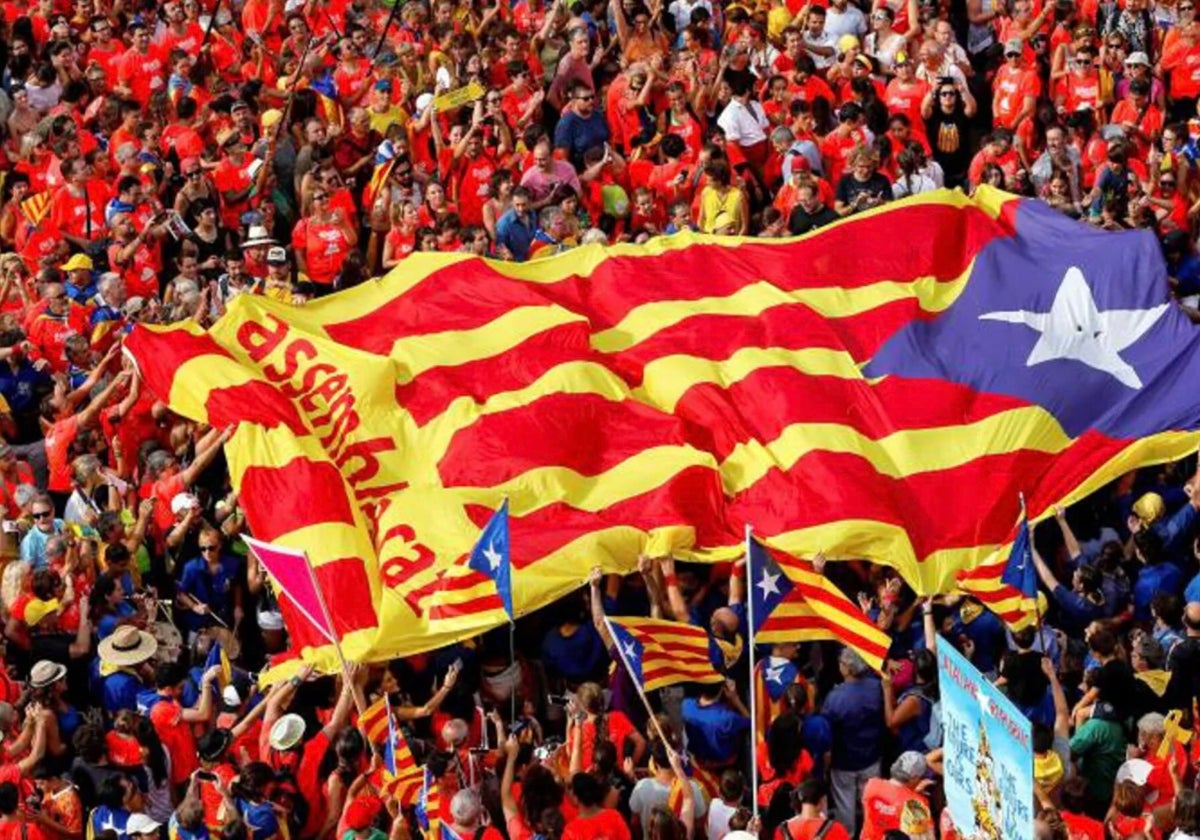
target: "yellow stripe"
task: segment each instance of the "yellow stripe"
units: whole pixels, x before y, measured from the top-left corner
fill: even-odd
[[[882,281],[868,285],[850,288],[832,286],[785,291],[768,281],[761,281],[744,287],[727,296],[699,298],[694,300],[666,300],[643,304],[630,311],[615,327],[593,334],[592,345],[601,352],[614,353],[633,347],[662,330],[698,315],[728,315],[756,317],[768,309],[783,305],[797,305],[814,311],[819,318],[838,318],[851,317],[895,301],[915,298],[923,310],[939,313],[957,299],[971,274],[969,269],[953,281],[939,282],[937,278],[928,276],[909,281]]]
[[[812,376],[831,376],[846,379],[862,379],[860,371],[852,356],[848,352],[823,348],[794,349],[747,347],[738,350],[726,359],[715,361],[689,355],[671,355],[654,360],[644,367],[643,385],[631,392],[634,398],[651,404],[667,413],[674,413],[679,400],[693,386],[708,383],[730,387],[761,368],[788,367]]]
[[[998,413],[970,424],[905,430],[874,440],[846,425],[830,423],[797,423],[790,425],[774,440],[768,443],[753,441],[739,443],[720,466],[726,492],[732,495],[748,489],[773,468],[788,470],[807,454],[820,451],[858,455],[868,461],[879,474],[898,479],[917,474],[957,468],[986,455],[999,455],[1023,448],[1055,455],[1072,443],[1052,415],[1040,406],[1029,406]]]
[[[586,326],[586,319],[558,306],[542,306],[522,307],[512,310],[476,328],[400,338],[393,345],[389,355],[401,365],[398,378],[401,384],[407,383],[426,371],[436,367],[449,368],[501,354],[533,336],[552,328],[576,321]]]

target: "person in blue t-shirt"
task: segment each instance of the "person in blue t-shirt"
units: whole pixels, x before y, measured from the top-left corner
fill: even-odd
[[[1163,549],[1163,542],[1156,530],[1147,529],[1138,531],[1133,537],[1134,556],[1142,565],[1133,587],[1134,618],[1138,621],[1149,621],[1151,617],[1150,608],[1151,601],[1159,592],[1179,593],[1183,587],[1183,574],[1179,567],[1166,559]]]
[[[884,703],[881,683],[861,656],[849,648],[844,648],[839,657],[839,670],[844,680],[827,695],[821,711],[833,729],[833,747],[831,751],[831,794],[836,819],[853,835],[856,828],[858,806],[862,799],[862,791],[869,779],[879,776],[884,738]]]
[[[185,563],[176,597],[184,611],[182,619],[189,632],[189,643],[200,630],[219,623],[231,628],[237,624],[241,609],[241,591],[236,585],[239,566],[237,558],[222,553],[222,540],[220,531],[206,526],[198,534],[198,545],[201,555]]]
[[[698,762],[707,766],[720,767],[726,766],[738,758],[740,748],[745,744],[749,725],[749,712],[728,682],[704,684],[699,697],[685,699],[681,710],[689,751]]]

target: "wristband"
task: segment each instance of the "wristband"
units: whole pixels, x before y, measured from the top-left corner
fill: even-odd
[[[675,574],[671,573],[664,576],[664,582],[667,587],[676,586],[677,584],[677,579]]]

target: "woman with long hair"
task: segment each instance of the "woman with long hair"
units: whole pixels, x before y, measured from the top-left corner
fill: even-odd
[[[891,675],[885,668],[883,676],[883,690],[885,721],[888,727],[898,738],[898,748],[901,753],[908,751],[928,752],[926,739],[931,729],[933,706],[939,699],[937,661],[934,653],[927,649],[920,649],[913,654],[914,684],[904,690],[897,699]]]
[[[146,773],[148,784],[144,797],[146,813],[158,822],[165,824],[169,821],[174,809],[170,779],[171,757],[165,749],[151,721],[145,717],[140,717],[136,725],[135,736],[141,750],[142,760]]]

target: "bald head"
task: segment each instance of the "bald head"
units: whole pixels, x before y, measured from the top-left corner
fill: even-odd
[[[1200,636],[1200,602],[1189,602],[1185,608],[1184,617],[1184,624],[1189,636]]]

